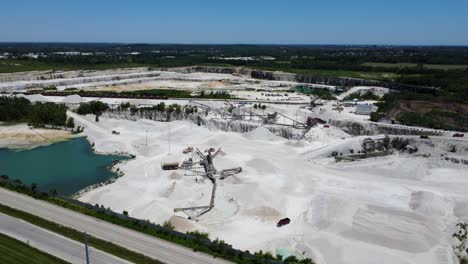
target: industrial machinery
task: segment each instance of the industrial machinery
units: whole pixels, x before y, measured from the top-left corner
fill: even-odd
[[[216,152],[214,148],[209,149],[205,150],[206,155],[198,149],[195,152],[201,160],[198,163],[204,171],[200,172],[196,167],[192,167],[192,169],[188,169],[195,172],[194,176],[202,176],[210,180],[213,185],[210,203],[208,206],[201,206],[181,208],[175,208],[173,212],[181,212],[187,215],[189,219],[195,219],[213,209],[215,205],[215,199],[217,184],[217,180],[223,180],[238,173],[242,172],[242,168],[240,167],[222,170],[218,171],[213,164],[213,160],[218,156],[221,151],[220,147]]]

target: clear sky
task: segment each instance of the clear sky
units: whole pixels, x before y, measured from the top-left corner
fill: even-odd
[[[37,42],[120,42],[143,43],[216,43],[321,44],[361,44],[468,45],[468,0],[290,0],[286,1],[268,0],[171,0],[165,1],[153,0],[0,0],[0,41]]]

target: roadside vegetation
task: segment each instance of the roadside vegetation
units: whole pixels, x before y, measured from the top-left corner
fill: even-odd
[[[67,262],[56,257],[48,254],[30,246],[27,244],[15,239],[0,233],[0,263],[30,264],[41,264],[45,263],[56,264],[65,264],[69,262]]]
[[[54,189],[47,192],[39,192],[35,183],[28,186],[24,185],[20,180],[10,180],[6,174],[0,177],[0,187],[8,189],[28,195],[83,214],[156,237],[202,252],[237,263],[246,264],[258,264],[262,263],[269,264],[281,263],[277,257],[270,253],[261,251],[252,253],[235,249],[230,245],[224,241],[219,239],[210,239],[209,234],[195,231],[185,234],[175,231],[166,223],[166,227],[143,220],[135,219],[123,213],[116,213],[102,206],[85,204],[72,200],[68,198],[60,197]],[[1,212],[17,217],[34,224],[79,241],[83,240],[83,234],[75,230],[61,226],[37,217],[5,206],[0,204],[0,212]],[[135,263],[161,263],[159,262],[144,262],[146,257],[136,253],[123,251],[116,245],[94,238],[88,240],[90,245],[112,254],[128,260],[131,257]],[[314,264],[314,262],[310,259],[294,260],[296,262],[283,262],[286,263]],[[123,254],[131,254],[125,258]]]
[[[37,103],[33,104],[28,100],[24,98],[8,97],[1,96],[0,99],[0,121],[9,122],[25,122],[32,126],[39,127],[51,126],[54,127],[64,127],[66,124],[66,111],[67,109],[65,105],[52,103]]]

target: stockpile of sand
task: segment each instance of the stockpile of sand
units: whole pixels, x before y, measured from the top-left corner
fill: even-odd
[[[362,95],[368,92],[370,92],[375,95],[381,97],[382,97],[390,91],[388,88],[380,87],[379,87],[358,86],[350,89],[344,93],[343,93],[337,97],[340,101],[341,100],[348,96],[353,94],[357,94]]]
[[[68,104],[78,104],[82,102],[82,100],[81,96],[74,94],[75,95],[70,95],[65,97],[65,98],[62,99],[62,102]]]
[[[24,97],[29,100],[31,102],[49,102],[49,100],[47,98],[40,94],[35,94],[31,95],[28,95]]]
[[[246,133],[244,133],[244,136],[248,139],[253,140],[272,141],[276,141],[281,140],[283,139],[278,136],[277,136],[267,129],[268,128],[263,127],[259,127],[254,130]]]

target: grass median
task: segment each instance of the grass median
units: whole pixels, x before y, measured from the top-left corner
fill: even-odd
[[[0,263],[32,264],[50,263],[51,264],[67,264],[67,262],[54,256],[48,254],[20,241],[0,233]]]

